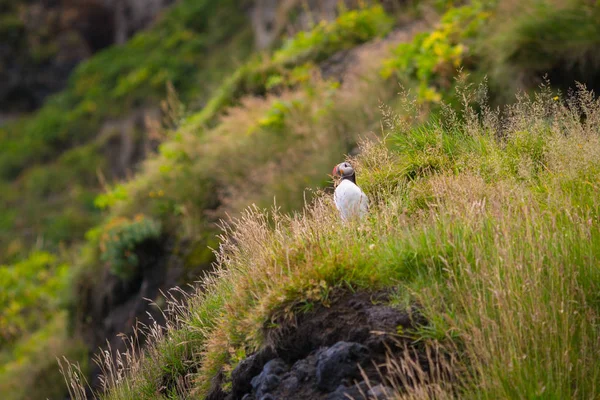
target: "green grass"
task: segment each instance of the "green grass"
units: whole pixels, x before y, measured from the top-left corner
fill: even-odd
[[[132,373],[124,383],[111,382],[111,390],[102,398],[123,399],[133,394],[150,393],[159,376],[183,376],[189,370],[199,369],[188,390],[201,398],[218,372],[230,372],[241,356],[261,348],[264,330],[275,315],[295,313],[301,303],[326,301],[332,290],[373,290],[389,287],[408,294],[408,304],[418,301],[432,325],[427,332],[421,332],[419,339],[462,351],[458,355],[463,373],[445,395],[460,393],[460,398],[596,398],[599,394],[600,368],[596,362],[600,349],[597,341],[599,276],[592,267],[600,260],[599,203],[594,191],[600,171],[600,103],[583,89],[570,102],[556,101],[546,88],[534,99],[523,98],[507,111],[500,124],[488,124],[499,116],[489,110],[480,115],[464,109],[464,117],[450,124],[435,119],[416,130],[411,122],[391,123],[386,142],[365,142],[354,161],[358,171],[358,181],[373,201],[367,221],[342,224],[329,195],[321,195],[300,214],[289,216],[274,210],[268,213],[254,207],[227,227],[218,255],[218,268],[185,306],[178,306],[179,323],[150,347],[146,356],[135,361]],[[437,168],[410,170],[405,165],[424,158]],[[578,118],[582,107],[587,110],[584,123]]]

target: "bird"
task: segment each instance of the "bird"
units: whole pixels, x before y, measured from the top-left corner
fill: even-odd
[[[334,192],[334,201],[336,206],[340,213],[342,220],[346,221],[352,219],[364,217],[368,212],[368,198],[356,183],[356,174],[354,169],[350,163],[346,162],[342,162],[334,167],[332,175],[339,181]]]

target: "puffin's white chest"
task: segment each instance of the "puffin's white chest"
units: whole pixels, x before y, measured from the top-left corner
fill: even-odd
[[[342,219],[348,220],[358,216],[361,217],[367,214],[368,210],[368,199],[367,197],[358,186],[349,180],[344,179],[337,187],[334,193],[334,201],[341,215]]]

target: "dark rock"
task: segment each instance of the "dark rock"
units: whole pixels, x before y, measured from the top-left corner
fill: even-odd
[[[367,393],[369,400],[384,400],[388,399],[393,398],[394,394],[394,390],[386,386],[379,384],[370,389]]]
[[[288,370],[286,363],[280,359],[275,359],[266,363],[261,373],[252,379],[251,385],[255,392],[257,398],[262,399],[263,396],[278,387],[281,381],[281,377],[280,376]]]
[[[276,320],[278,328],[264,331],[267,341],[264,349],[242,361],[232,373],[232,392],[225,394],[217,395],[213,400],[260,400],[264,399],[291,400],[323,400],[376,399],[383,399],[390,389],[382,385],[381,374],[385,374],[385,369],[380,370],[375,366],[385,364],[386,352],[396,346],[409,346],[419,354],[420,348],[396,335],[398,326],[408,329],[414,328],[416,320],[420,325],[425,322],[416,310],[409,313],[388,306],[386,292],[372,293],[357,293],[333,296],[329,307],[319,306],[309,313],[298,313],[294,320],[286,319]],[[361,375],[360,369],[373,387],[368,386]],[[218,394],[219,382],[215,382],[214,393]]]
[[[308,359],[304,359],[295,363],[293,367],[292,366],[292,371],[300,382],[303,382],[309,379],[315,375],[316,368],[314,364],[309,362]]]
[[[338,386],[336,390],[332,393],[327,396],[326,400],[345,400],[354,399],[356,400],[364,398],[364,394],[368,389],[367,385],[364,381],[359,384],[351,386],[350,387],[342,385]]]
[[[246,393],[250,392],[252,388],[251,382],[253,378],[260,374],[267,361],[275,357],[273,350],[269,348],[263,350],[242,360],[232,372],[232,398],[239,398]]]
[[[368,348],[358,343],[338,342],[333,346],[322,351],[318,357],[316,372],[316,382],[319,389],[330,392],[333,391],[345,380],[354,378],[360,375],[359,365],[363,363],[368,358],[370,353]]]
[[[377,352],[385,351],[383,344],[392,344],[391,336],[396,334],[398,325],[407,328],[413,325],[412,317],[408,313],[397,310],[384,304],[386,298],[379,294],[359,294],[339,300],[334,306],[318,308],[313,312],[299,315],[293,325],[279,320],[280,329],[266,331],[267,343],[276,343],[271,347],[278,348],[279,357],[291,364],[300,359],[304,358],[314,350],[324,346],[331,346],[339,341],[362,343],[369,347],[373,346]],[[372,334],[373,331],[389,333],[388,335]]]
[[[280,386],[282,391],[288,392],[292,392],[298,389],[300,382],[297,376],[293,375],[288,375],[282,382]]]

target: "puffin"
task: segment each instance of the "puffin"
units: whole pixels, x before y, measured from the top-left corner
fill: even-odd
[[[342,220],[347,221],[357,217],[362,218],[368,213],[368,198],[356,183],[356,175],[353,167],[346,161],[335,166],[332,174],[339,182],[334,192],[334,201],[336,206],[340,213]]]

